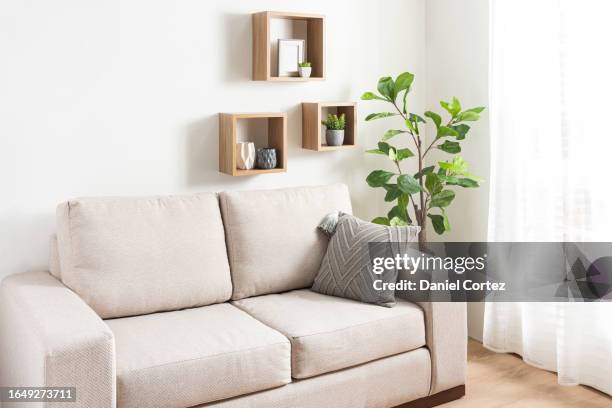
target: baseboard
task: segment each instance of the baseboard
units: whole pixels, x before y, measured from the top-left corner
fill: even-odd
[[[465,395],[465,385],[461,385],[438,393],[436,394],[425,397],[400,405],[394,408],[429,408],[437,406],[454,400],[459,399]]]

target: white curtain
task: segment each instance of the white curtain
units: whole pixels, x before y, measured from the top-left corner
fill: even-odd
[[[612,0],[491,0],[490,101],[492,160],[489,236],[489,241],[612,241],[612,18]],[[558,372],[559,383],[564,385],[585,384],[612,395],[612,301],[597,303],[487,303],[485,309],[484,345],[495,351],[519,353],[529,364]]]

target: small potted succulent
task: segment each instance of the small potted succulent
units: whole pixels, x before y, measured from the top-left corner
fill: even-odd
[[[298,69],[299,75],[300,77],[309,78],[311,75],[312,70],[311,63],[309,62],[300,62],[298,65]]]
[[[339,115],[333,114],[328,114],[327,119],[321,122],[326,128],[326,142],[328,146],[338,146],[342,145],[344,140],[345,120],[345,114],[343,113]]]

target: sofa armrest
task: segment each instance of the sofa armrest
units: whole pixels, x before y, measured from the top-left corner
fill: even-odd
[[[66,403],[72,407],[109,408],[116,407],[114,338],[111,331],[98,315],[75,294],[47,272],[35,272],[12,275],[4,279],[0,286],[0,386],[21,387],[34,386],[76,387],[76,403]]]
[[[467,357],[467,311],[465,302],[415,302],[423,309],[425,317],[426,343],[431,355],[432,373],[430,395],[461,385],[465,384]]]

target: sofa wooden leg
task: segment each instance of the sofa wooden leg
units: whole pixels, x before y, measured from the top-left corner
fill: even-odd
[[[394,408],[429,408],[437,406],[460,398],[465,395],[465,385],[461,385],[441,392],[406,403]]]

